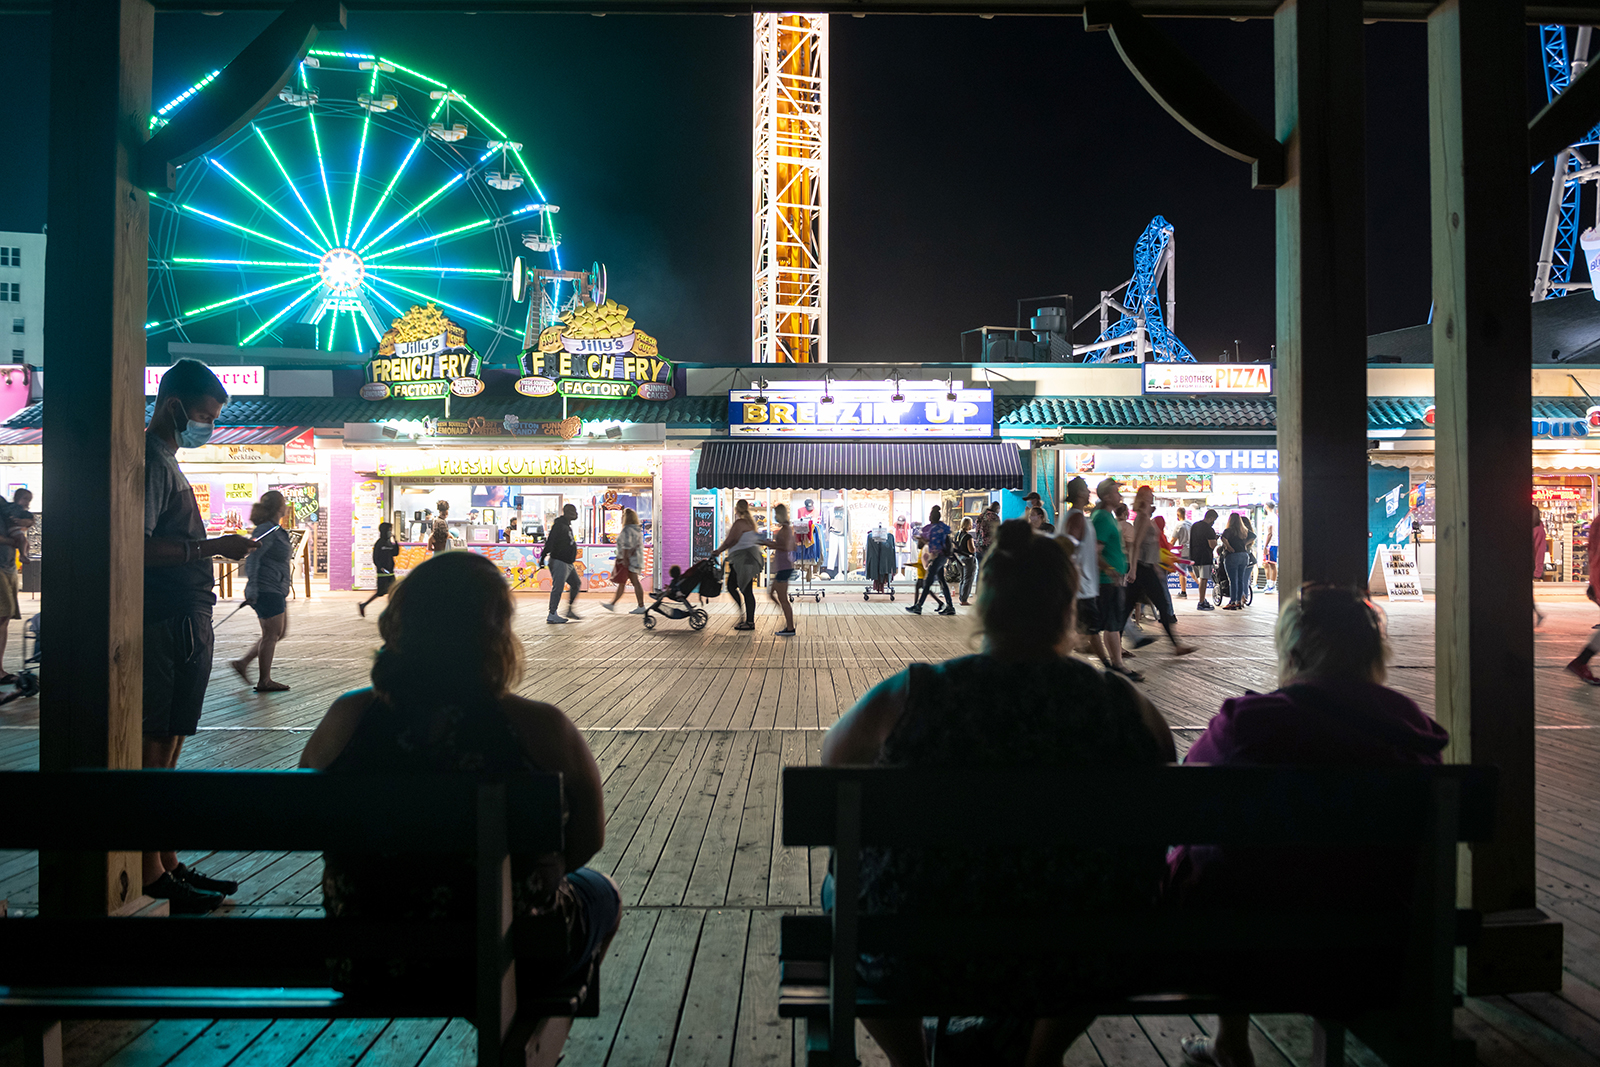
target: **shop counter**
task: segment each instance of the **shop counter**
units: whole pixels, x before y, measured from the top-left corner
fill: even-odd
[[[544,545],[533,542],[495,543],[489,542],[453,542],[453,548],[484,555],[501,568],[514,591],[523,592],[549,591],[551,586],[550,571],[539,568],[539,557]],[[615,588],[611,578],[615,563],[616,546],[612,544],[585,544],[578,545],[577,569],[585,590],[610,591]],[[396,564],[396,576],[403,576],[426,559],[430,554],[426,542],[401,542]],[[653,545],[647,542],[644,548],[644,572],[639,578],[646,593],[652,589]]]

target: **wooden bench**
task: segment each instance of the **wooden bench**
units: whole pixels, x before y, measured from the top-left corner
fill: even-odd
[[[1295,1012],[1314,1018],[1314,1058],[1318,1067],[1342,1065],[1346,1026],[1392,1065],[1471,1063],[1471,1044],[1453,1041],[1455,947],[1471,938],[1477,916],[1456,910],[1457,842],[1487,839],[1492,825],[1496,777],[1493,768],[1261,768],[1182,766],[1123,772],[960,772],[906,769],[786,767],[783,781],[784,845],[834,848],[835,908],[831,915],[788,916],[782,921],[780,1015],[807,1020],[808,1067],[855,1065],[855,1017],[941,1017],[992,1014],[992,997],[934,1004],[891,1000],[858,982],[858,953],[989,954],[1020,939],[1042,951],[1109,951],[1169,961],[1174,953],[1271,952],[1352,952],[1393,976],[1396,956],[1404,958],[1395,993],[1364,1001],[1356,1015],[1273,988],[1252,988],[1246,974],[1215,989],[1168,988],[1156,977],[1142,994],[1062,1006],[1101,1015]],[[1237,846],[1374,847],[1400,849],[1416,856],[1410,906],[1360,912],[1309,910],[1291,899],[1281,910],[1076,912],[1029,916],[1006,910],[1003,885],[982,909],[953,923],[903,915],[862,916],[858,906],[861,847],[950,845],[959,841],[1022,849],[1044,844],[1165,846],[1180,843]]]
[[[598,968],[532,1002],[518,1002],[511,945],[511,841],[519,852],[548,853],[563,848],[561,777],[554,774],[527,776],[502,785],[464,777],[365,777],[302,771],[84,771],[67,773],[0,772],[0,849],[41,850],[41,874],[48,878],[49,853],[216,849],[253,851],[442,852],[470,855],[476,869],[477,900],[471,922],[399,923],[305,918],[46,917],[0,919],[0,1024],[19,1024],[27,1033],[29,1063],[59,1067],[61,1019],[286,1017],[466,1017],[477,1025],[479,1065],[553,1062],[567,1027],[548,1022],[598,1014]],[[345,996],[330,987],[328,958],[397,955],[435,965],[453,964],[476,976],[470,988],[421,987],[402,1001]]]

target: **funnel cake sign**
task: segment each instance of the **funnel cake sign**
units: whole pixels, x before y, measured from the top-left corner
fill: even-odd
[[[467,343],[465,331],[430,303],[424,307],[414,306],[392,324],[380,340],[375,356],[367,365],[367,381],[359,391],[366,400],[398,399],[419,400],[442,399],[449,396],[470,397],[482,393],[481,358]]]

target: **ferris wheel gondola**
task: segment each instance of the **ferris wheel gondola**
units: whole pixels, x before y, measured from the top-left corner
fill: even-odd
[[[560,268],[554,206],[545,201],[521,148],[463,93],[387,57],[316,49],[276,101],[225,143],[180,169],[175,193],[152,197],[150,308],[146,334],[217,343],[303,345],[305,336],[320,348],[367,351],[408,305],[434,303],[472,331],[475,346],[486,360],[520,351],[525,326],[512,298],[514,260],[533,222],[547,258],[533,276]],[[155,127],[181,103],[176,100],[151,120]],[[179,101],[205,91],[202,83]]]

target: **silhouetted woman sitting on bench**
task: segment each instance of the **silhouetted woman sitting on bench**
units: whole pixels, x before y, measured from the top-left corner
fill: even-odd
[[[1383,610],[1352,587],[1309,583],[1284,604],[1275,629],[1280,688],[1269,694],[1251,693],[1227,700],[1186,754],[1185,763],[1277,765],[1438,765],[1449,734],[1407,697],[1383,685],[1389,653]],[[1279,908],[1355,907],[1404,903],[1411,889],[1411,857],[1367,850],[1229,849],[1193,845],[1173,851],[1168,898],[1188,907]],[[1247,1015],[1221,1016],[1215,1037],[1189,1037],[1182,1043],[1186,1062],[1203,1067],[1254,1067]],[[1307,966],[1303,960],[1263,961],[1287,983],[1311,981],[1333,998],[1382,980],[1375,974],[1341,974],[1337,963]]]
[[[1176,760],[1171,733],[1162,717],[1127,681],[1072,658],[1077,573],[1061,540],[1037,536],[1026,520],[1003,523],[987,556],[976,599],[984,651],[935,665],[914,665],[876,686],[826,734],[823,764],[1010,769],[1021,768],[1149,766]],[[949,913],[955,930],[972,911],[1068,915],[1076,908],[1154,905],[1163,869],[1163,852],[1047,847],[1020,852],[953,838],[948,848],[862,850],[862,914]],[[861,978],[884,993],[927,1000],[948,989],[994,997],[995,1014],[1026,1018],[1077,1000],[1079,992],[1114,992],[1122,982],[1117,966],[1098,956],[1027,955],[1029,930],[1019,922],[1014,941],[995,945],[996,957],[951,962],[936,944],[918,958],[862,957]],[[1017,1043],[1027,1045],[1026,1064],[1058,1066],[1067,1047],[1093,1017],[1038,1019]],[[868,1030],[896,1067],[914,1067],[928,1062],[919,1019],[863,1019]],[[824,887],[824,907],[832,907],[830,883]]]
[[[372,686],[337,699],[313,734],[301,758],[300,767],[355,774],[462,773],[508,777],[533,772],[561,772],[568,815],[563,854],[520,855],[511,841],[518,985],[530,995],[575,978],[602,956],[620,921],[620,895],[609,878],[583,866],[604,842],[603,782],[581,733],[558,708],[509,693],[521,674],[521,644],[512,627],[514,601],[501,571],[477,553],[449,552],[430,557],[395,586],[378,626],[384,642],[371,671]],[[323,897],[328,917],[402,920],[471,919],[475,903],[474,869],[467,856],[326,854]],[[407,987],[453,981],[471,990],[472,974],[444,974],[429,960],[336,960],[336,985],[354,992],[403,996]]]

